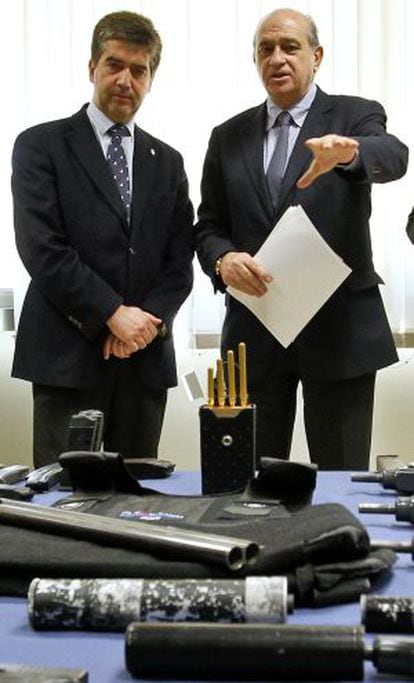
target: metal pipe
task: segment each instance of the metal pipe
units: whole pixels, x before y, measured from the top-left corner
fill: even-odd
[[[238,570],[248,564],[254,563],[260,552],[259,545],[249,540],[209,533],[199,530],[195,531],[184,528],[165,526],[139,521],[127,521],[71,510],[70,511],[0,498],[0,521],[30,528],[39,528],[52,532],[57,531],[63,535],[86,539],[106,541],[110,544],[126,548],[141,549],[171,554],[177,559],[187,559],[217,563],[233,571]]]
[[[406,521],[414,524],[414,496],[408,497],[399,497],[394,504],[387,504],[363,503],[358,506],[358,510],[362,513],[379,514],[395,514],[396,521]]]
[[[383,548],[392,550],[398,553],[410,553],[414,561],[414,537],[412,537],[410,541],[383,540],[370,540],[370,549],[373,550],[379,549],[383,549]]]

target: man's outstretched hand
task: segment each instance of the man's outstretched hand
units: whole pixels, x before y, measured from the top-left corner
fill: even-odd
[[[308,169],[297,182],[297,187],[303,189],[311,185],[313,181],[321,175],[330,171],[339,164],[347,165],[353,161],[358,153],[359,143],[355,139],[334,134],[329,134],[322,137],[309,139],[304,143],[313,154],[313,159]]]

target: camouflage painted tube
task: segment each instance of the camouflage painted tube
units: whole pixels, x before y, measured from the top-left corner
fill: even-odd
[[[395,597],[383,595],[363,595],[360,600],[361,610],[361,622],[365,627],[367,632],[376,633],[395,633],[414,634],[414,597],[404,596]]]
[[[292,598],[287,594],[287,577],[249,577],[239,580],[223,579],[33,579],[28,590],[29,619],[34,629],[41,630],[82,630],[123,632],[130,622],[158,622],[283,623],[292,607]]]

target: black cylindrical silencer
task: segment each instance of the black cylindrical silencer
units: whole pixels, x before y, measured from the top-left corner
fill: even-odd
[[[412,677],[414,673],[414,639],[409,637],[400,638],[389,636],[377,636],[372,643],[372,651],[371,658],[379,673],[395,674],[407,677]]]
[[[363,680],[364,640],[364,630],[359,627],[310,626],[247,624],[151,624],[131,623],[126,632],[126,664],[129,672],[135,677],[189,680],[239,680],[250,681],[303,680],[312,681]]]

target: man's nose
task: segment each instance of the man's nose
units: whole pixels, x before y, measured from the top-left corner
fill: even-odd
[[[278,46],[276,45],[270,58],[271,63],[279,63],[284,61],[285,59],[285,54],[283,50]]]
[[[131,74],[129,68],[125,68],[121,70],[123,71],[119,71],[117,77],[117,82],[118,84],[123,86],[124,87],[130,87],[131,83]]]

